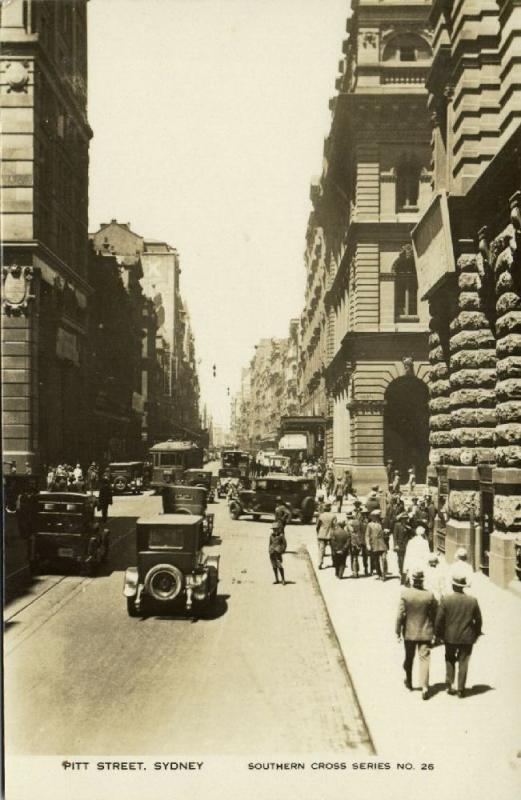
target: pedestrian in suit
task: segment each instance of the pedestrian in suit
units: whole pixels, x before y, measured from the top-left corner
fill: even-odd
[[[366,531],[366,545],[370,554],[372,571],[375,570],[378,578],[385,581],[387,569],[387,559],[386,555],[388,548],[385,535],[384,530],[380,521],[381,513],[380,509],[373,509],[370,514],[370,521],[367,526]]]
[[[362,525],[361,515],[357,512],[349,522],[351,537],[351,545],[350,549],[351,561],[351,570],[353,577],[358,578],[359,572],[359,555],[362,554],[362,546],[365,552],[365,526]],[[363,562],[365,565],[365,571],[367,575],[367,553]]]
[[[318,517],[316,528],[318,544],[319,562],[318,568],[322,569],[326,549],[327,545],[330,541],[332,530],[337,520],[336,516],[331,510],[331,502],[324,502],[324,510]]]
[[[110,480],[108,477],[104,476],[101,482],[98,499],[98,506],[101,511],[101,516],[102,522],[106,523],[108,516],[108,506],[112,504],[113,500],[113,495]]]
[[[452,592],[442,597],[436,616],[435,627],[436,634],[445,644],[446,680],[446,689],[449,694],[455,694],[454,685],[456,674],[456,663],[458,664],[457,693],[460,698],[465,696],[466,682],[471,653],[475,642],[482,632],[482,617],[478,601],[474,596],[464,594],[464,589],[467,584],[467,578],[464,571],[452,573]]]
[[[412,533],[408,522],[408,514],[403,510],[401,513],[397,514],[393,528],[393,539],[394,549],[397,555],[398,567],[402,584],[405,584],[404,560],[407,545]]]
[[[275,577],[275,583],[279,584],[279,573],[280,573],[282,584],[285,585],[285,575],[283,565],[283,555],[287,547],[287,543],[284,534],[284,530],[279,522],[274,522],[271,528],[271,532],[269,542],[269,554],[270,560]]]
[[[405,653],[404,668],[406,677],[404,683],[407,689],[412,690],[412,672],[415,653],[418,651],[422,698],[427,701],[429,694],[429,673],[431,645],[434,639],[435,620],[437,605],[434,595],[423,587],[424,575],[423,569],[419,568],[412,571],[412,587],[402,589],[396,622],[396,634],[399,641],[404,640]]]
[[[345,569],[347,556],[350,550],[351,538],[351,534],[346,525],[346,521],[343,520],[335,523],[331,532],[330,544],[334,569],[337,578],[342,579]]]
[[[342,505],[344,496],[344,482],[342,478],[338,477],[336,481],[334,490],[335,502],[338,504],[337,513],[341,513],[342,509]]]

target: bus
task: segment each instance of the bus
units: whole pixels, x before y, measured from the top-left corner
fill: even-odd
[[[181,479],[185,469],[202,468],[203,464],[203,449],[193,442],[170,440],[165,442],[155,444],[150,450],[150,459],[152,463],[152,475],[151,486],[157,490],[176,483]]]
[[[241,478],[248,478],[250,469],[250,456],[247,452],[235,449],[231,450],[222,450],[221,455],[222,468],[236,468],[240,470]]]

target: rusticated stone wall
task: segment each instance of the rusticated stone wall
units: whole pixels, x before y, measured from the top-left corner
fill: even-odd
[[[452,442],[452,422],[450,412],[450,391],[448,342],[450,315],[450,307],[447,296],[443,295],[441,300],[430,302],[429,362],[431,367],[429,381],[430,399],[429,403],[430,419],[430,432],[429,436],[430,450],[430,464],[435,465],[441,463],[446,463]]]
[[[516,247],[516,232],[511,226],[492,243],[492,253],[495,263],[497,320],[496,324],[497,336],[496,344],[498,381],[496,386],[497,408],[496,449],[496,462],[498,467],[521,467],[521,279],[516,273],[520,268],[520,254]]]
[[[513,535],[521,532],[521,445],[521,254],[521,219],[519,208],[521,193],[517,192],[511,200],[512,216],[513,223],[491,245],[491,260],[494,266],[496,285],[496,308],[497,312],[496,333],[497,370],[496,401],[497,424],[496,429],[496,469],[494,513],[494,529],[496,533]]]
[[[483,279],[478,266],[478,255],[461,255],[458,261],[458,297],[459,313],[451,324],[450,357],[450,412],[452,432],[452,446],[448,455],[448,463],[456,465],[475,465],[480,462],[490,462],[494,460],[494,430],[496,422],[495,408],[496,356],[495,338],[490,321],[485,312],[482,289]]]

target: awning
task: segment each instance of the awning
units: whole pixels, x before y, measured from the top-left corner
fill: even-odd
[[[286,434],[279,440],[279,451],[288,450],[307,450],[307,436],[304,434],[293,433],[295,434]]]

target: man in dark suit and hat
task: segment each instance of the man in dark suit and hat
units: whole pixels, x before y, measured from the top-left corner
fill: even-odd
[[[454,570],[452,574],[452,592],[442,597],[436,616],[435,627],[436,635],[445,642],[446,687],[449,694],[455,694],[454,684],[456,673],[456,663],[458,664],[457,693],[460,698],[464,697],[469,663],[474,643],[482,632],[482,617],[478,601],[475,597],[465,594],[464,589],[467,585],[467,577],[464,570]]]

